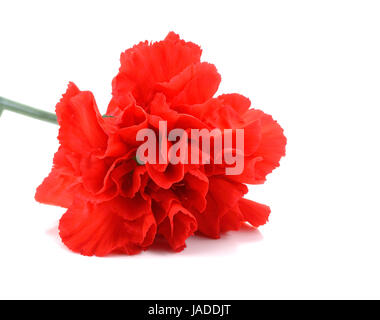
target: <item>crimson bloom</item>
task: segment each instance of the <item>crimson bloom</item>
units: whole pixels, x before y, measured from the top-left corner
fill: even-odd
[[[243,198],[248,190],[245,184],[260,184],[264,182],[267,174],[279,165],[279,160],[285,153],[286,139],[280,126],[268,115],[257,109],[250,109],[250,100],[239,94],[227,94],[215,97],[221,78],[214,65],[200,61],[201,49],[196,44],[183,41],[172,31],[163,41],[154,43],[142,42],[121,54],[121,64],[119,72],[112,82],[112,97],[105,117],[100,114],[92,93],[79,90],[72,82],[56,107],[56,112],[60,128],[58,138],[61,146],[55,155],[53,169],[36,191],[36,200],[43,203],[66,207],[67,211],[60,220],[59,231],[63,242],[70,249],[81,254],[102,256],[112,253],[136,254],[152,245],[157,238],[164,238],[174,251],[185,249],[185,240],[197,231],[212,238],[218,238],[222,232],[239,229],[245,221],[256,227],[265,224],[270,212],[269,207]],[[136,159],[136,150],[142,142],[136,140],[137,131],[147,128],[158,131],[158,121],[166,121],[169,128],[179,128],[189,130],[195,128],[244,129],[244,170],[238,175],[225,175],[226,164],[170,164],[140,164]]]

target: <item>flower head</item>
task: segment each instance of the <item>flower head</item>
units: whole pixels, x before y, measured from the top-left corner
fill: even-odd
[[[119,72],[112,82],[112,97],[105,117],[100,114],[93,96],[90,92],[79,90],[72,82],[56,107],[56,112],[60,128],[58,138],[61,146],[55,155],[53,170],[37,190],[36,201],[68,208],[59,223],[60,236],[67,247],[84,255],[103,256],[113,252],[134,254],[146,249],[159,237],[163,237],[174,251],[179,251],[184,248],[186,239],[197,231],[217,239],[221,232],[239,229],[243,222],[249,222],[254,228],[266,223],[270,212],[269,207],[243,198],[248,191],[245,183],[255,184],[264,183],[267,174],[279,165],[279,160],[285,153],[286,139],[280,126],[268,115],[257,109],[250,109],[250,100],[239,94],[228,94],[214,97],[221,79],[214,65],[200,61],[201,49],[196,44],[183,41],[172,31],[163,41],[154,43],[142,42],[121,54],[121,64]],[[146,128],[158,133],[161,121],[167,123],[168,130],[178,128],[190,133],[191,129],[244,129],[244,170],[238,175],[225,175],[226,163],[191,163],[184,161],[177,163],[140,163],[136,156],[138,148],[143,142],[137,139],[138,132]],[[232,145],[231,152],[238,152],[237,147]],[[157,157],[163,151],[159,147]]]

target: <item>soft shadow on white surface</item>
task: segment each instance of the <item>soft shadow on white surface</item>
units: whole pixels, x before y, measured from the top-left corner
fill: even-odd
[[[50,236],[51,238],[55,240],[55,241],[58,245],[57,250],[63,250],[61,249],[68,250],[69,250],[62,242],[59,235],[58,225],[58,221],[55,225],[50,228],[46,230],[46,234]]]
[[[207,256],[224,256],[234,252],[238,249],[239,245],[261,241],[264,238],[259,230],[244,224],[239,231],[234,231],[223,233],[219,239],[212,239],[199,234],[198,233],[187,239],[186,243],[187,247],[182,251],[177,253],[172,250],[164,239],[160,238],[156,239],[155,243],[147,250],[139,255],[178,257],[185,256],[186,257]],[[118,257],[125,256],[123,255],[112,254],[107,257]]]
[[[197,234],[187,239],[186,243],[187,247],[182,251],[178,253],[174,252],[163,239],[159,239],[146,251],[141,253],[140,255],[172,256],[174,255],[187,256],[201,256],[205,255],[210,256],[216,256],[223,255],[235,252],[239,246],[245,243],[252,243],[261,241],[264,237],[259,230],[247,225],[243,225],[239,231],[232,231],[225,233],[223,233],[219,239],[211,239],[199,234]],[[56,225],[46,231],[47,234],[56,241],[60,248],[57,247],[57,251],[62,249],[69,250],[62,242],[59,236],[58,226]],[[111,254],[105,257],[108,258],[115,258],[132,257],[122,254]]]
[[[210,256],[215,256],[224,255],[235,252],[239,246],[245,243],[252,243],[260,241],[263,239],[263,236],[259,230],[245,225],[238,231],[231,231],[227,233],[222,234],[220,239],[211,239],[201,235],[196,235],[188,239],[186,243],[187,247],[179,254],[185,256],[201,256],[205,255]]]

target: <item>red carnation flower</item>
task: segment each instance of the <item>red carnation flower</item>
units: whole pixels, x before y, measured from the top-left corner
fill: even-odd
[[[270,212],[269,207],[243,198],[247,191],[245,183],[256,184],[263,183],[267,174],[279,165],[279,160],[285,153],[286,139],[280,126],[268,115],[259,110],[250,109],[250,100],[238,94],[228,94],[213,98],[218,88],[221,78],[214,65],[200,61],[201,49],[195,44],[181,40],[178,35],[171,32],[163,41],[153,43],[143,42],[122,53],[119,73],[113,80],[112,98],[106,116],[102,117],[90,92],[80,91],[72,82],[56,107],[56,113],[60,127],[59,134],[60,147],[55,155],[53,170],[37,190],[36,201],[61,206],[68,209],[60,220],[59,229],[62,240],[70,249],[81,254],[103,256],[113,252],[135,254],[148,248],[159,237],[163,237],[174,251],[179,251],[184,248],[186,239],[197,231],[214,238],[219,237],[221,232],[239,229],[243,222],[248,222],[255,227],[265,224]],[[159,121],[166,121],[168,129],[180,128],[188,132],[192,129],[244,129],[244,169],[239,175],[225,175],[226,163],[193,164],[184,162],[163,164],[140,163],[136,156],[137,149],[143,143],[136,138],[140,129],[159,131]],[[231,152],[238,152],[237,146],[231,146]]]

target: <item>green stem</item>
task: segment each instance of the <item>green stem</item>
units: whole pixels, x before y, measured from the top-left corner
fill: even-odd
[[[0,97],[0,117],[4,109],[5,110],[6,110],[14,112],[37,119],[48,122],[52,123],[57,124],[57,118],[55,114],[41,110],[30,107],[23,104],[19,103]]]

